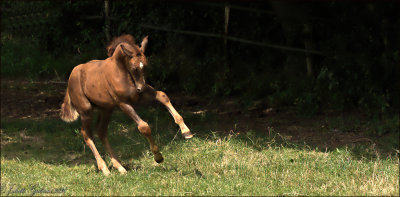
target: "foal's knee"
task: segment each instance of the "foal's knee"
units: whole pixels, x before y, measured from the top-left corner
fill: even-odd
[[[156,95],[156,99],[163,103],[167,103],[171,101],[169,99],[168,97],[165,93],[161,91],[157,91]]]
[[[146,136],[150,136],[151,134],[151,130],[149,126],[146,122],[142,122],[138,124],[138,129],[140,133]]]

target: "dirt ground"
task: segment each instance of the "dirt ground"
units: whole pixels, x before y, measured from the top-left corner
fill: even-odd
[[[306,144],[313,147],[318,147],[320,150],[331,149],[359,143],[371,144],[375,144],[376,139],[367,136],[360,128],[332,125],[330,120],[335,119],[344,114],[327,113],[307,118],[299,116],[291,109],[275,109],[267,107],[263,104],[256,105],[246,110],[241,110],[237,99],[210,100],[197,97],[174,94],[167,93],[178,111],[188,111],[192,113],[214,112],[221,120],[216,129],[217,131],[230,132],[246,132],[250,130],[265,132],[278,132],[280,137],[290,142],[301,144]],[[66,82],[44,81],[36,81],[1,79],[1,118],[16,119],[37,119],[49,117],[57,118],[60,111],[60,106],[63,100],[66,87]],[[364,119],[361,115],[355,114],[345,114],[348,116],[356,117],[360,120]],[[340,130],[344,128],[350,128],[348,129]],[[350,124],[345,122],[342,124]]]

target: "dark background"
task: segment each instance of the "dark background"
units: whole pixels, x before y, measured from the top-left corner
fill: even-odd
[[[40,1],[1,1],[1,77],[6,78],[26,78],[38,80],[55,80],[66,81],[74,66],[93,59],[106,59],[105,47],[111,38],[126,33],[132,34],[139,44],[144,36],[149,35],[149,44],[146,52],[150,65],[146,71],[147,81],[157,89],[189,95],[201,96],[208,99],[233,97],[240,98],[240,105],[245,109],[257,102],[266,107],[292,107],[301,114],[310,115],[321,113],[328,110],[339,111],[357,111],[375,119],[398,116],[399,107],[400,11],[399,3],[395,1],[195,1],[146,1],[142,0],[128,1],[57,1],[44,0]],[[225,32],[226,9],[229,8],[229,23]],[[109,3],[109,17],[105,13],[105,2]]]

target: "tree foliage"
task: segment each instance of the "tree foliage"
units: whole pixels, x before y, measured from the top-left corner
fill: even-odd
[[[218,34],[224,34],[224,6],[203,2],[147,1],[138,0],[136,1],[110,1],[111,35],[117,36],[123,33],[129,33],[135,36],[138,42],[146,35],[150,35],[148,55],[151,65],[147,73],[148,81],[157,88],[183,92],[190,94],[217,96],[239,96],[245,106],[249,106],[255,100],[262,100],[266,106],[296,106],[300,111],[313,114],[325,109],[345,110],[350,109],[358,109],[373,114],[399,111],[399,64],[400,54],[398,46],[400,33],[399,6],[397,2],[381,2],[353,3],[332,1],[302,3],[308,14],[293,13],[294,18],[306,18],[312,26],[312,39],[323,56],[314,56],[314,76],[307,77],[305,54],[229,41],[225,52],[223,39],[186,35],[145,28],[140,24],[149,24],[166,28]],[[29,74],[33,77],[53,78],[57,73],[66,79],[75,65],[91,59],[101,59],[106,57],[105,47],[107,43],[104,27],[104,1],[1,1],[2,15],[2,76],[17,76],[29,65]],[[229,22],[229,36],[266,43],[304,48],[302,26],[304,21],[289,19],[290,32],[284,29],[281,21],[269,3],[261,2],[226,2],[232,6]],[[27,54],[22,59],[19,55],[21,51]],[[233,9],[237,6],[250,9]],[[59,66],[52,67],[53,63]],[[41,52],[29,52],[35,50]]]

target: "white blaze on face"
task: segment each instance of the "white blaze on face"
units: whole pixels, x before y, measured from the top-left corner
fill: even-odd
[[[140,62],[140,68],[143,69],[143,64],[144,63]]]

